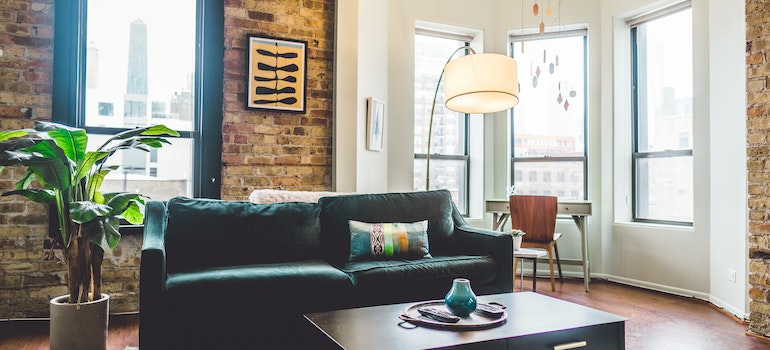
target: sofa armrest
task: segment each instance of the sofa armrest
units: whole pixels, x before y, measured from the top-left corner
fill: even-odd
[[[139,341],[143,348],[162,348],[164,333],[164,324],[162,293],[165,288],[166,274],[165,231],[165,202],[149,201],[145,208],[144,233],[140,264],[140,320]]]
[[[513,292],[513,240],[510,233],[472,227],[468,225],[456,209],[453,216],[455,223],[455,230],[454,234],[456,246],[462,249],[461,253],[477,255],[487,255],[492,257],[496,261],[498,269],[498,285],[501,292]]]

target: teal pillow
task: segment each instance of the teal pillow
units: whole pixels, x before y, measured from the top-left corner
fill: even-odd
[[[410,223],[368,223],[349,220],[351,243],[350,255],[349,260],[376,260],[399,259],[411,259],[432,258],[429,253],[427,232],[428,220]]]

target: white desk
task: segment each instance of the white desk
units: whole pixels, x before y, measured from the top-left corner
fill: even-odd
[[[570,215],[573,219],[579,230],[581,235],[582,253],[582,260],[579,262],[583,268],[585,292],[589,292],[590,274],[590,264],[587,243],[585,224],[585,218],[592,215],[592,203],[589,201],[577,201],[563,202],[558,202],[557,214],[562,215]],[[509,218],[510,214],[509,199],[488,199],[486,202],[486,212],[493,214],[493,229],[498,230],[502,229]]]

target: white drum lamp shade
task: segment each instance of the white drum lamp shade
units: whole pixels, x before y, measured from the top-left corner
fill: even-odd
[[[462,56],[447,63],[444,69],[444,86],[445,106],[449,109],[457,112],[473,114],[490,113],[513,108],[519,101],[519,92],[516,61],[511,57],[499,54],[487,53],[481,53]]]

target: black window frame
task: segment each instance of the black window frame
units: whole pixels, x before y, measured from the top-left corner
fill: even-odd
[[[514,189],[516,185],[514,174],[516,170],[516,163],[558,162],[583,162],[583,200],[588,200],[588,168],[589,164],[588,151],[588,29],[571,30],[554,32],[543,34],[533,34],[517,35],[511,36],[509,45],[511,56],[515,58],[514,42],[524,42],[530,40],[537,40],[570,36],[582,36],[583,40],[583,88],[585,92],[584,96],[583,125],[584,145],[583,152],[583,156],[568,157],[552,156],[547,155],[536,157],[515,157],[516,140],[513,120],[515,112],[515,108],[511,110],[511,132],[510,137],[511,157],[510,161],[511,173],[510,180]]]
[[[460,198],[457,198],[458,203],[463,203],[465,210],[460,210],[461,215],[465,217],[469,217],[470,207],[470,176],[471,172],[470,149],[470,133],[469,129],[470,125],[469,119],[471,114],[463,113],[464,133],[464,155],[453,155],[437,153],[435,152],[431,154],[431,160],[460,160],[465,162],[465,180],[463,185],[464,191],[460,191]],[[463,41],[450,34],[435,31],[423,30],[419,30],[415,34],[445,39],[456,40],[463,43],[464,47],[470,47],[471,43],[469,40]],[[414,153],[413,156],[414,161],[419,159],[423,160],[427,160],[427,154],[423,153]],[[438,107],[438,103],[443,101],[443,91],[440,100],[436,100],[437,108],[447,108],[442,104]],[[455,55],[460,56],[471,54],[470,50],[466,49],[461,51],[463,55]],[[433,130],[438,125],[434,120]],[[438,83],[443,84],[443,79]],[[435,85],[430,88],[435,88]]]
[[[693,222],[656,219],[642,216],[639,211],[646,206],[648,197],[639,194],[648,192],[647,181],[640,180],[642,174],[648,174],[643,164],[643,160],[658,158],[693,157],[693,147],[687,149],[668,149],[661,151],[640,151],[640,134],[647,135],[646,127],[648,114],[645,109],[645,103],[640,103],[640,99],[646,99],[646,81],[641,78],[648,76],[645,63],[640,57],[646,57],[646,47],[639,44],[645,41],[640,39],[646,37],[645,23],[660,18],[685,10],[692,9],[689,0],[646,15],[634,21],[629,21],[630,31],[631,69],[631,102],[632,134],[631,175],[632,197],[632,222],[681,226],[693,226]]]
[[[193,131],[180,131],[181,137],[194,139],[192,193],[192,197],[219,199],[221,195],[221,161],[222,147],[224,44],[224,3],[216,0],[196,0],[196,49],[193,111],[195,121]],[[89,134],[114,134],[130,128],[89,127],[85,125],[85,112],[87,29],[87,0],[74,0],[56,2],[54,37],[54,61],[52,99],[52,121],[76,127],[84,128]],[[121,232],[142,231],[142,225],[133,226],[121,226]]]

